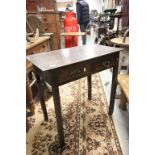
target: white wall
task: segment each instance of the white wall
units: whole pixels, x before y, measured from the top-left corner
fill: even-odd
[[[104,9],[108,9],[115,8],[115,0],[84,0],[89,4],[90,10],[94,10],[95,8],[98,12],[102,12],[102,7],[103,5]],[[58,2],[73,2],[73,8],[75,12],[76,10],[76,4],[77,0],[55,0]]]
[[[102,10],[102,1],[104,0],[85,0],[89,5],[90,10],[94,10],[95,9],[99,11],[97,12],[101,12]],[[76,11],[76,4],[77,0],[73,0],[74,7],[73,5],[74,8],[74,11]]]
[[[85,1],[89,4],[90,10],[94,10],[95,9],[99,12],[103,11],[102,10],[102,1],[104,0],[87,0]]]

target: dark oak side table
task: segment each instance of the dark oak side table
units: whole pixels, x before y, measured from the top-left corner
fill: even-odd
[[[27,58],[33,65],[37,80],[38,85],[40,92],[40,102],[44,113],[44,117],[47,122],[48,116],[46,109],[45,102],[43,94],[43,86],[42,82],[45,81],[49,83],[52,86],[54,103],[56,116],[57,125],[59,141],[61,149],[65,145],[64,136],[63,123],[62,118],[60,98],[59,90],[59,86],[78,79],[87,76],[88,82],[88,99],[91,100],[91,75],[106,69],[113,68],[112,83],[111,90],[111,94],[109,110],[109,115],[112,115],[114,107],[114,102],[116,90],[117,82],[118,69],[119,57],[119,52],[124,49],[120,48],[111,47],[100,45],[85,45],[81,46],[64,49],[56,50],[51,52],[35,54],[33,55],[27,56]]]

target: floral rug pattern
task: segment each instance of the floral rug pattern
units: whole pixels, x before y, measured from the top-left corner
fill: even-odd
[[[53,97],[46,94],[46,106],[48,111],[49,121],[45,123],[39,101],[36,101],[35,110],[35,115],[28,118],[29,120],[30,128],[26,138],[27,140],[26,148],[27,152],[27,155],[122,155],[122,152],[112,118],[108,116],[108,107],[105,93],[101,84],[101,80],[99,74],[94,74],[92,77],[92,99],[90,102],[88,99],[87,78],[83,78],[59,87],[60,93],[63,120],[63,124],[65,140],[65,146],[62,153],[58,147],[58,140],[55,114],[53,101]]]

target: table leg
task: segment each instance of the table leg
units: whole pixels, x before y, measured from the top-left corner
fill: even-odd
[[[126,105],[127,99],[123,91],[121,89],[121,96],[120,101],[120,105],[119,105],[122,110],[126,110],[127,109]]]
[[[56,116],[57,126],[59,140],[60,146],[62,149],[64,145],[65,145],[64,138],[63,124],[62,117],[61,107],[60,100],[59,89],[57,85],[53,85],[52,88],[53,92],[53,96],[55,109]]]
[[[38,90],[40,102],[44,117],[45,121],[48,121],[48,116],[46,107],[45,103],[44,94],[44,88],[43,83],[40,77],[40,75],[39,77],[36,73],[36,77],[38,88]]]
[[[35,113],[35,107],[32,95],[32,93],[29,81],[28,75],[26,73],[26,101],[29,105],[29,107],[31,115],[34,115]]]
[[[113,114],[114,106],[115,97],[117,85],[117,81],[118,71],[118,60],[117,58],[117,62],[113,68],[112,82],[111,91],[110,103],[109,110],[109,115],[112,115]]]
[[[92,88],[91,83],[91,75],[89,75],[87,76],[88,88],[88,100],[91,100],[91,93],[92,89],[91,86]]]

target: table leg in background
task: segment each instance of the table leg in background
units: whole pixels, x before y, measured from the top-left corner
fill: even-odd
[[[31,115],[34,115],[35,113],[35,106],[33,100],[32,93],[29,81],[28,75],[26,73],[26,102],[29,104]]]
[[[126,110],[127,109],[126,105],[127,99],[123,91],[121,89],[121,94],[120,105],[119,105],[122,110]]]

